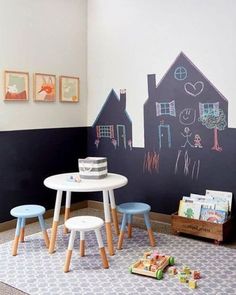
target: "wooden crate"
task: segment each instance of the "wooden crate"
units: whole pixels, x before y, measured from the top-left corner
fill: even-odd
[[[232,231],[233,225],[233,220],[234,219],[230,218],[225,222],[221,224],[214,223],[201,220],[198,220],[180,216],[179,217],[177,213],[175,213],[171,215],[171,220],[172,230],[174,234],[183,233],[206,238],[212,239],[218,244],[223,241],[229,236]]]

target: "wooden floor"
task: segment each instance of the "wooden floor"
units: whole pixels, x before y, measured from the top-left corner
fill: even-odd
[[[75,210],[71,212],[71,216],[82,215],[89,215],[96,216],[100,217],[104,219],[104,215],[103,210],[100,209],[102,208],[94,208],[89,207],[81,209]],[[152,225],[153,231],[158,232],[169,234],[172,234],[171,227],[170,223],[162,222],[151,219],[151,223]],[[0,233],[0,244],[10,241],[14,239],[15,229],[15,228],[1,232]],[[40,227],[38,222],[34,222],[27,225],[26,226],[25,234],[26,236],[40,231]],[[235,248],[236,250],[236,232],[235,230],[231,238],[227,241],[223,243],[223,245],[231,248]],[[140,227],[141,228],[145,228],[144,222],[142,217],[140,216],[135,216],[133,220],[134,226]],[[47,218],[46,221],[47,227],[50,228],[52,224],[52,218]],[[210,240],[197,237],[191,236],[192,239],[203,240],[211,243],[214,241]],[[59,225],[64,223],[63,216],[64,215],[60,215]],[[190,236],[182,234],[184,236],[186,236],[191,237]],[[120,215],[119,218],[120,220]]]

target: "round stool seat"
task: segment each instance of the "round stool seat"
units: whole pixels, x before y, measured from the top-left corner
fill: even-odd
[[[118,206],[117,210],[121,213],[130,214],[143,214],[148,212],[152,209],[151,208],[148,204],[139,202],[127,202],[129,203],[124,203]]]
[[[10,214],[15,217],[27,218],[38,217],[39,215],[43,215],[45,213],[45,209],[43,206],[37,205],[21,205],[23,206],[18,206],[14,208],[10,211]]]
[[[66,228],[71,229],[69,230],[86,231],[94,230],[103,226],[104,222],[101,218],[96,217],[92,216],[76,216],[78,217],[73,217],[68,219],[65,223]]]

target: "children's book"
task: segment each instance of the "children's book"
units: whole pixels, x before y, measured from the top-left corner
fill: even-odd
[[[233,196],[232,192],[216,191],[210,190],[206,190],[206,196],[214,199],[214,201],[221,202],[227,202],[228,204],[228,211],[231,212],[232,202]]]
[[[215,223],[224,223],[226,221],[227,217],[227,212],[222,210],[218,210],[206,208],[202,208],[201,211],[200,216],[200,220],[202,220]]]
[[[201,204],[193,202],[188,202],[184,200],[180,200],[178,215],[184,217],[195,219],[199,219],[200,217],[201,208]]]
[[[215,209],[215,202],[213,201],[213,197],[212,199],[208,198],[205,196],[201,195],[191,194],[190,197],[185,197],[184,195],[183,200],[185,200],[187,202],[198,203],[202,205],[202,207],[207,208]]]

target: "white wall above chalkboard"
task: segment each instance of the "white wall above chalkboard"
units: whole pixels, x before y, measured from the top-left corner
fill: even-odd
[[[235,114],[236,106],[235,94],[236,90],[235,75],[236,61],[235,57],[236,47],[236,36],[235,32],[236,22],[236,2],[232,0],[227,1],[215,0],[196,1],[192,0],[148,0],[129,0],[113,0],[112,3],[105,1],[88,1],[88,112],[89,126],[93,123],[105,99],[112,88],[118,92],[120,88],[127,88],[127,110],[132,119],[133,127],[133,142],[134,146],[144,147],[143,116],[143,104],[147,98],[147,74],[155,73],[157,84],[164,75],[180,52],[183,51],[222,94],[228,99],[229,105],[228,122],[230,127],[236,128],[236,118]],[[189,93],[194,86],[186,85],[186,89]],[[198,84],[196,88],[202,86]]]

